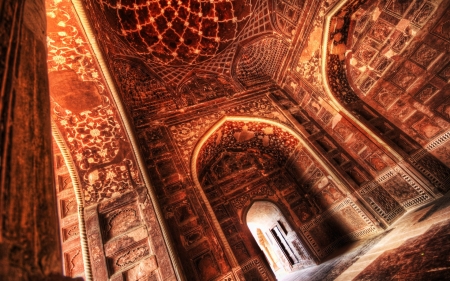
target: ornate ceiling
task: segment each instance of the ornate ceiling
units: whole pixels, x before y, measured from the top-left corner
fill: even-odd
[[[251,16],[253,7],[256,3],[237,1],[192,1],[188,0],[168,1],[105,1],[101,0],[94,2],[104,10],[104,18],[121,39],[128,43],[135,52],[144,59],[151,60],[158,64],[167,65],[190,65],[199,63],[214,57],[236,40]]]
[[[254,0],[250,1],[212,0],[147,1],[139,0],[133,1],[87,0],[85,3],[99,38],[103,38],[101,45],[110,60],[120,56],[137,59],[152,71],[152,76],[163,81],[166,86],[175,89],[194,71],[206,71],[233,77],[237,85],[248,86],[273,80],[281,69],[289,48],[293,46],[292,40],[298,30],[301,16],[305,16],[303,1],[296,0],[292,1],[276,0],[272,1]],[[260,62],[266,60],[265,64]]]

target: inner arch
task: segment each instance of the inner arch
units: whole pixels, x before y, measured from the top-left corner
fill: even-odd
[[[309,262],[323,259],[337,248],[342,242],[351,239],[366,237],[376,233],[376,227],[352,197],[348,196],[350,192],[333,171],[309,145],[306,141],[287,125],[266,119],[247,116],[226,116],[211,127],[198,142],[193,152],[191,163],[192,178],[208,212],[212,223],[219,236],[228,260],[236,270],[248,268],[248,264],[259,264],[265,270],[248,271],[246,278],[264,278],[265,272],[270,272],[270,259],[266,259],[263,252],[257,243],[258,233],[255,240],[250,229],[245,225],[247,211],[255,201],[269,201],[275,203],[292,224],[292,228],[299,235],[300,241],[311,255]],[[309,265],[303,264],[296,270]]]

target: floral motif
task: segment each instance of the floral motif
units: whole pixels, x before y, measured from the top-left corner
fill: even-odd
[[[48,36],[47,40],[48,54],[48,69],[50,73],[63,73],[69,70],[75,71],[80,81],[94,83],[100,97],[100,105],[94,105],[84,108],[77,114],[60,105],[53,96],[53,119],[58,127],[68,147],[82,182],[86,203],[94,203],[120,194],[142,183],[140,174],[133,161],[126,156],[131,154],[131,147],[123,131],[121,123],[115,108],[110,102],[110,93],[106,90],[105,83],[93,56],[86,38],[77,21],[71,1],[67,0],[47,1]]]
[[[111,162],[118,153],[120,148],[119,143],[125,140],[120,123],[115,118],[109,104],[103,105],[76,115],[67,110],[64,111],[55,103],[54,111],[55,115],[54,119],[59,121],[59,124],[67,141],[68,146],[74,157],[74,161],[81,170],[87,170],[98,164]]]
[[[186,122],[174,125],[169,128],[174,137],[173,139],[180,150],[182,158],[185,161],[186,167],[189,167],[190,156],[191,156],[194,146],[203,134],[218,120],[223,116],[227,116],[240,115],[264,117],[277,120],[283,123],[287,123],[287,121],[283,115],[279,113],[273,104],[267,98],[260,98],[238,105],[238,106],[221,111],[199,118]]]
[[[105,89],[104,83],[98,72],[96,64],[88,43],[76,20],[76,16],[73,11],[71,1],[67,0],[56,0],[54,1],[46,1],[46,5],[48,26],[47,38],[48,58],[48,71],[51,72],[66,70],[74,70],[82,81],[90,81],[95,83],[102,93]]]
[[[86,184],[84,191],[84,197],[86,202],[97,202],[104,198],[110,198],[128,191],[134,185],[132,185],[129,171],[133,169],[133,162],[128,159],[124,159],[121,163],[94,170],[92,172],[84,174],[84,180]]]

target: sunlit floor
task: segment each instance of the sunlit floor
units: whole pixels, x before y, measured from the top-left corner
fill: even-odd
[[[279,277],[279,281],[314,281],[335,280],[339,281],[360,280],[382,281],[387,280],[450,280],[450,192],[436,201],[410,211],[397,221],[384,233],[374,238],[364,241],[360,241],[344,247],[319,265]]]

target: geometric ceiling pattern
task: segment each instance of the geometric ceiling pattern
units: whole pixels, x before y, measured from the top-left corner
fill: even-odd
[[[290,1],[277,0],[272,3],[260,0],[244,1],[188,1],[150,1],[136,0],[117,3],[110,0],[89,0],[84,4],[99,37],[103,38],[102,47],[109,58],[120,56],[138,59],[152,70],[154,76],[164,82],[167,87],[176,88],[195,70],[201,70],[231,76],[237,53],[240,47],[263,35],[273,34],[280,35],[284,43],[279,46],[283,48],[293,43],[289,41],[294,32],[292,28],[293,24],[297,25],[302,4]],[[289,20],[290,24],[280,24],[280,17]],[[264,53],[259,53],[257,60],[264,60]],[[283,58],[277,58],[276,67],[280,66]],[[261,78],[267,81],[267,76]]]
[[[165,65],[176,65],[195,64],[215,56],[233,42],[251,15],[252,3],[240,1],[197,1],[191,0],[165,1],[146,1],[140,0],[119,2],[108,0],[101,0],[96,3],[100,5],[108,22],[121,38],[125,40],[136,53],[142,56],[154,59],[157,63]]]

